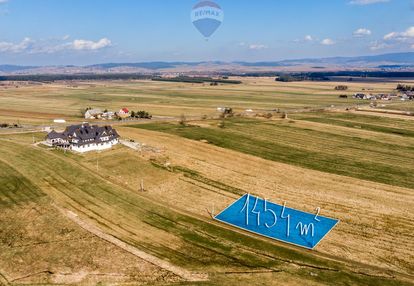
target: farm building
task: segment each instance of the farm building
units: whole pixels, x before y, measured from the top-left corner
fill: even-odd
[[[85,119],[97,119],[101,118],[102,114],[103,114],[102,110],[98,109],[90,109],[85,112]]]
[[[85,124],[68,126],[63,133],[52,131],[47,135],[46,140],[47,144],[50,146],[58,147],[71,150],[82,153],[91,151],[95,151],[108,149],[117,144],[120,136],[118,135],[117,131],[110,126],[104,126],[90,125],[86,123]]]

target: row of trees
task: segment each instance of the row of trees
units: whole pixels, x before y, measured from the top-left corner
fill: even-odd
[[[241,84],[242,82],[238,80],[231,80],[222,78],[223,79],[216,79],[209,77],[197,77],[183,76],[180,76],[172,78],[156,77],[152,78],[153,81],[175,82],[192,83],[213,83],[213,85],[220,84],[218,83],[227,84]]]
[[[401,84],[398,84],[396,89],[399,91],[404,92],[410,91],[414,91],[414,86],[405,85]]]
[[[140,111],[134,112],[136,111],[131,111],[131,116],[129,117],[134,118],[147,119],[151,119],[152,117],[152,115],[145,111]]]
[[[19,128],[22,127],[18,124],[12,124],[4,123],[0,123],[0,128]]]

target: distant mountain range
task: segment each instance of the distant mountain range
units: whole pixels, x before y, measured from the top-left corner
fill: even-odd
[[[152,74],[175,73],[198,73],[221,72],[245,73],[248,72],[296,72],[319,71],[323,70],[327,71],[348,70],[395,70],[414,71],[414,52],[407,52],[405,53],[395,53],[370,56],[348,57],[310,58],[277,61],[251,62],[240,61],[230,62],[215,61],[211,62],[162,62],[116,63],[107,63],[84,66],[30,66],[0,65],[0,74],[5,75],[28,74],[66,74],[103,73],[137,73]]]

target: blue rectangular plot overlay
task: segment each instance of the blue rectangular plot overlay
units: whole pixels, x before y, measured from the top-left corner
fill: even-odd
[[[236,201],[215,217],[216,220],[226,223],[231,225],[254,233],[309,249],[313,249],[332,229],[340,220],[319,216],[316,213],[312,214],[285,207],[259,198],[248,194],[246,194]]]

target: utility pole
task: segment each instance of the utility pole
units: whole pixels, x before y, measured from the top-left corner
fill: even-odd
[[[145,180],[141,179],[141,183],[140,188],[141,188],[141,192],[144,192],[144,181]]]

